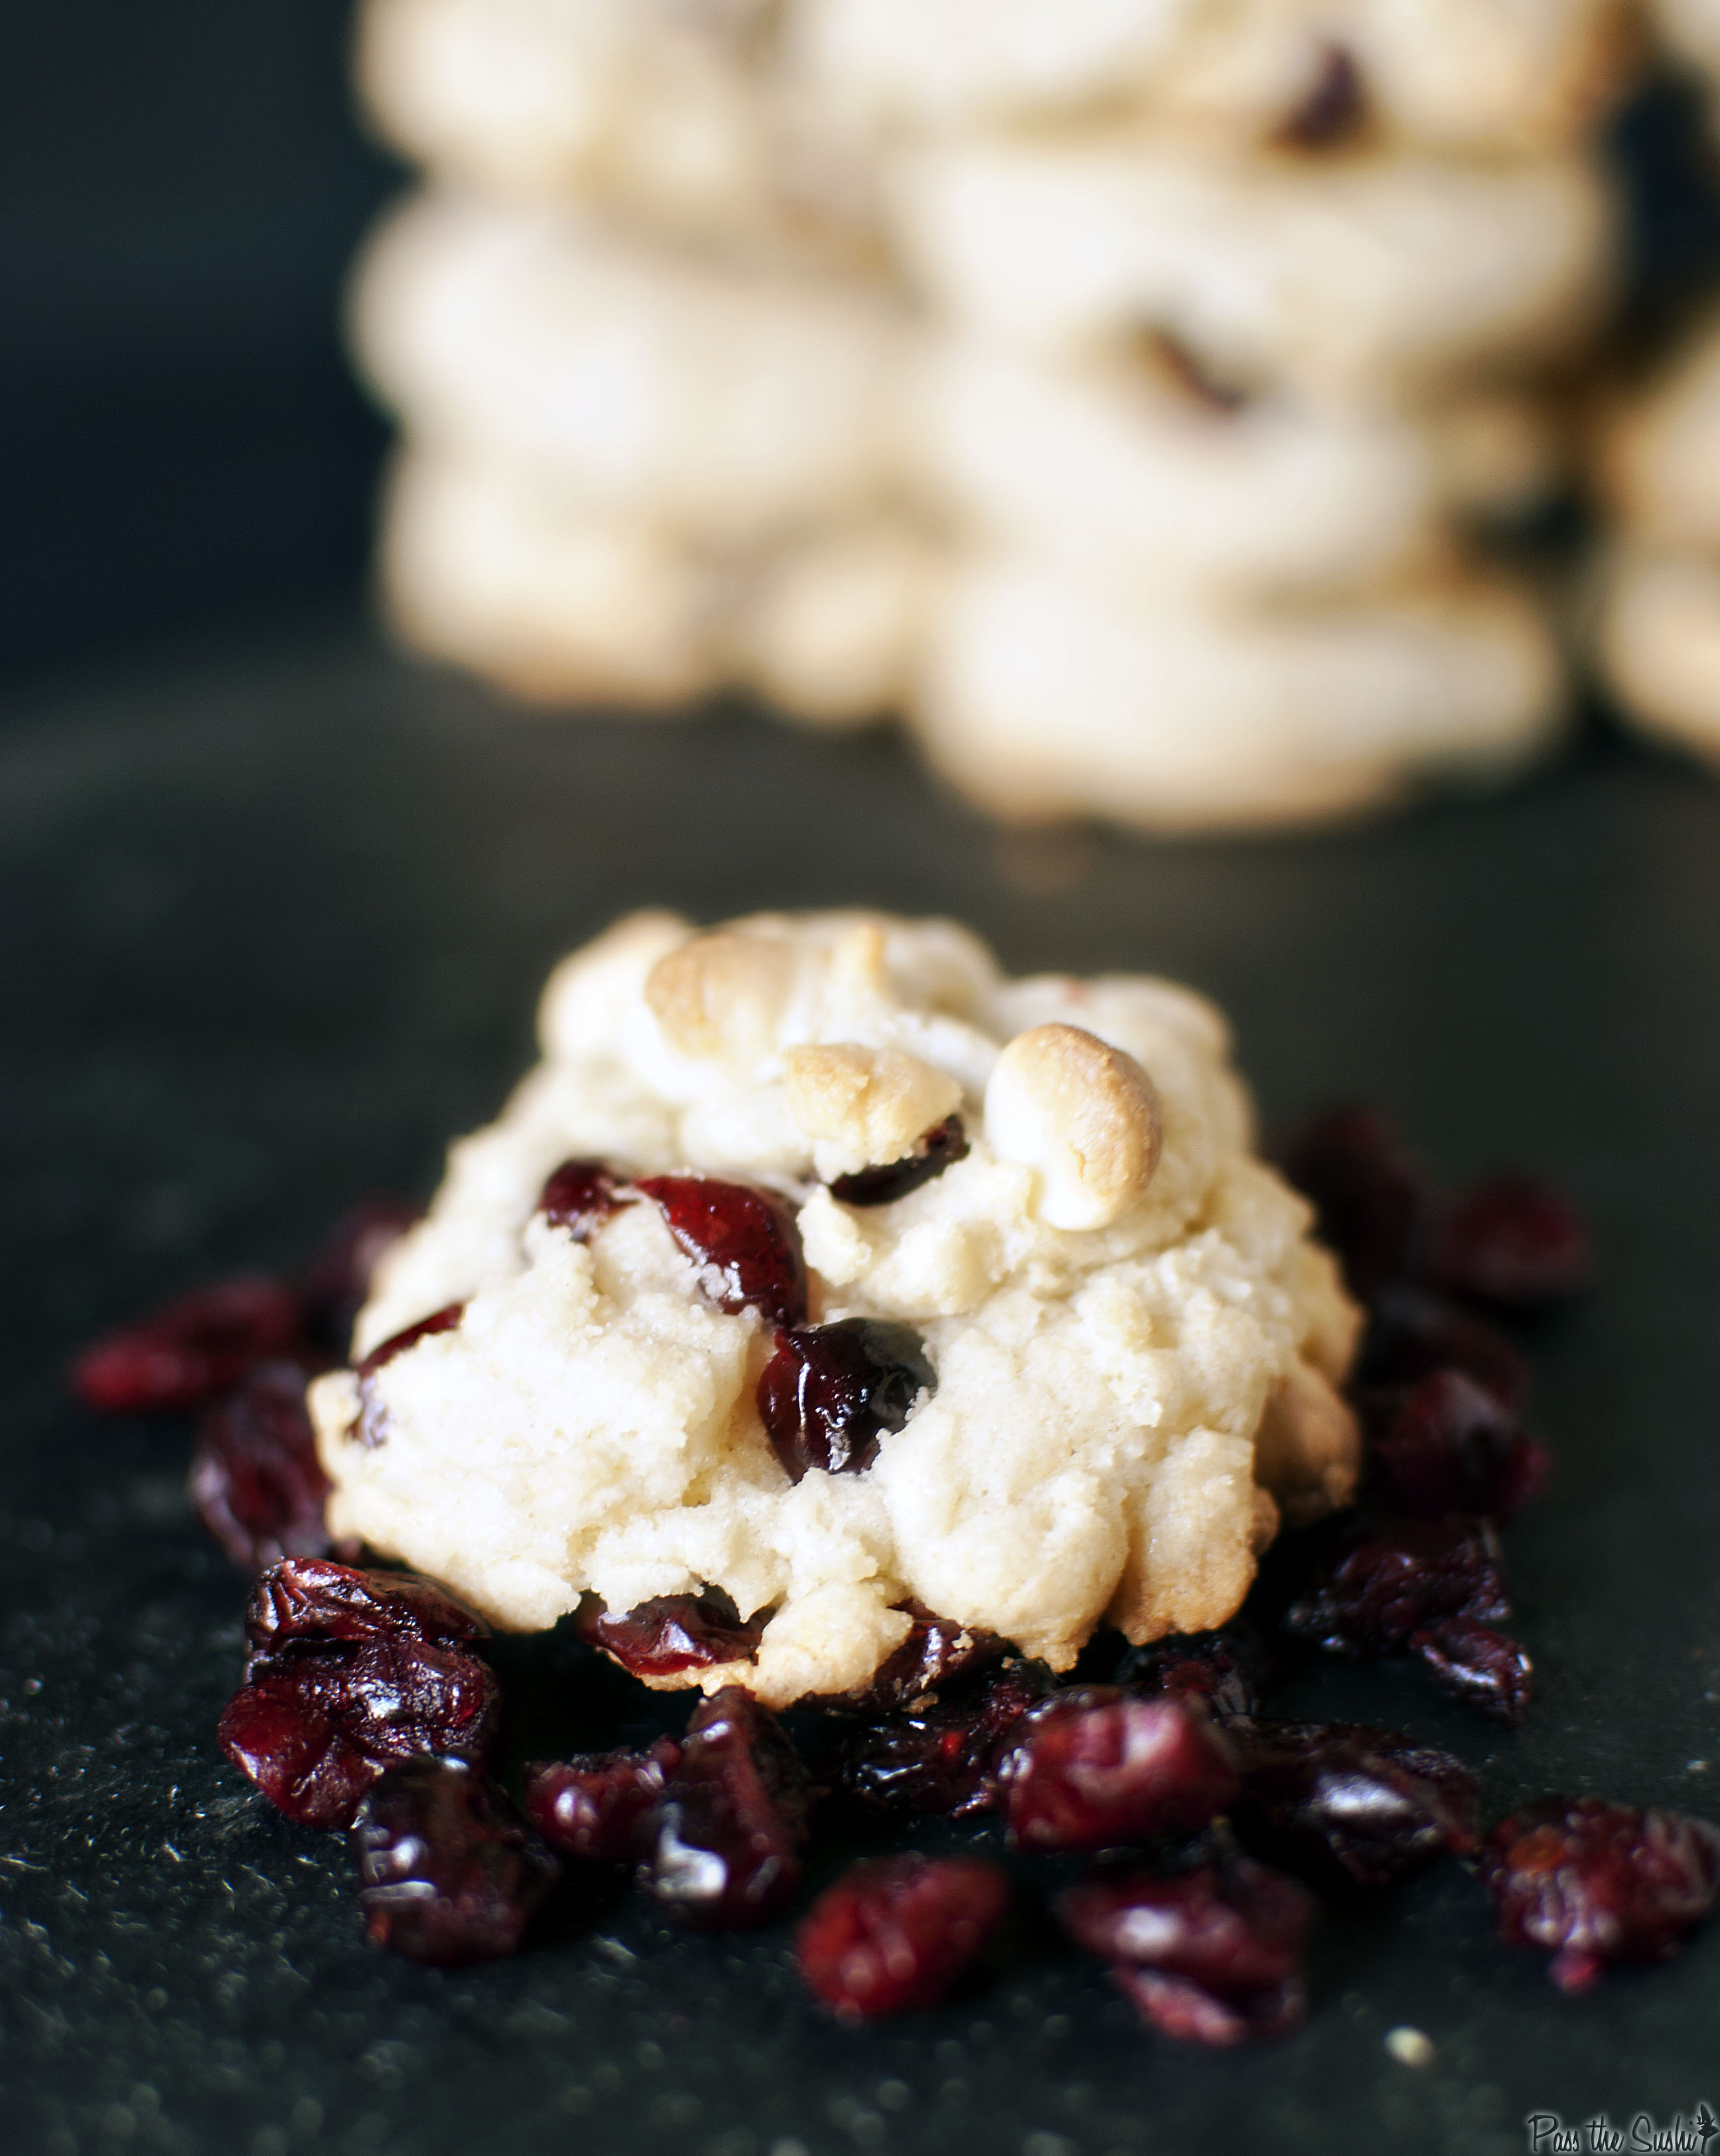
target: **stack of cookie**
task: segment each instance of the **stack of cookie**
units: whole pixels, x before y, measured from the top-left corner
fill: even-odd
[[[1648,731],[1720,761],[1720,315],[1698,326],[1646,388],[1605,414],[1597,437],[1599,493],[1617,527],[1599,581],[1595,639],[1603,670],[1625,711]],[[1720,89],[1720,0],[1656,0],[1655,21],[1674,55],[1704,79],[1712,95]]]
[[[1557,726],[1562,673],[1540,610],[1518,585],[1480,566],[1471,534],[1546,483],[1550,444],[1529,386],[1584,331],[1605,290],[1612,218],[1584,139],[1623,69],[1615,0],[370,0],[362,65],[372,110],[436,181],[376,242],[357,290],[359,346],[408,431],[388,517],[384,575],[396,615],[418,642],[533,693],[670,701],[721,679],[749,680],[796,715],[839,719],[896,706],[962,786],[1006,814],[1102,813],[1143,825],[1261,821],[1335,813],[1389,796],[1431,767],[1509,768]]]

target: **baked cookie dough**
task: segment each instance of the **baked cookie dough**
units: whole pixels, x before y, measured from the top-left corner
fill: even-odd
[[[1348,1368],[1358,1322],[1302,1202],[1250,1151],[1250,1113],[1218,1013],[1190,992],[1152,978],[1004,978],[983,946],[954,924],[856,912],[754,916],[703,936],[667,913],[631,916],[556,969],[539,1012],[543,1058],[492,1126],[456,1145],[430,1214],[387,1257],[352,1342],[357,1364],[311,1387],[320,1450],[334,1485],[330,1526],[446,1582],[503,1627],[545,1627],[594,1594],[614,1614],[665,1597],[718,1592],[763,1625],[755,1657],[676,1672],[668,1682],[744,1686],[772,1706],[861,1688],[909,1632],[911,1601],[1066,1669],[1101,1619],[1140,1641],[1229,1618],[1284,1507],[1302,1519],[1348,1496],[1356,1476],[1356,1427],[1334,1389]],[[891,1365],[889,1415],[821,1424],[823,1447],[784,1448],[783,1407],[818,1418],[782,1377],[827,1352],[833,1327]]]

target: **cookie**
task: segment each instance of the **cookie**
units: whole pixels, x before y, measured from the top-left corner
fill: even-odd
[[[1692,333],[1673,362],[1646,393],[1611,413],[1599,430],[1597,444],[1599,477],[1617,520],[1639,536],[1683,546],[1720,547],[1720,317],[1712,317]]]
[[[377,127],[394,147],[459,190],[511,202],[598,205],[695,244],[846,255],[868,244],[859,199],[829,126],[820,126],[804,98],[786,98],[769,59],[773,40],[767,0],[367,0],[361,15],[356,65],[362,98]]]
[[[357,279],[352,313],[356,346],[374,382],[424,439],[511,455],[552,477],[594,509],[616,508],[725,536],[873,502],[888,484],[895,425],[901,312],[886,295],[851,283],[740,275],[678,259],[591,221],[427,197],[408,206],[373,239]]]
[[[1619,547],[1602,573],[1595,620],[1594,649],[1613,691],[1631,719],[1650,733],[1720,762],[1720,551],[1707,553],[1629,544]]]
[[[757,916],[702,936],[671,915],[633,916],[556,970],[539,1013],[543,1059],[490,1127],[456,1145],[431,1213],[386,1259],[353,1340],[356,1368],[319,1378],[311,1393],[321,1452],[334,1484],[331,1527],[444,1579],[502,1626],[543,1627],[594,1594],[614,1616],[670,1596],[722,1597],[757,1638],[753,1655],[657,1671],[667,1684],[742,1685],[772,1705],[860,1689],[908,1633],[913,1602],[1066,1669],[1101,1619],[1138,1640],[1219,1623],[1238,1606],[1277,1509],[1255,1479],[1256,1432],[1271,1418],[1271,1472],[1303,1510],[1313,1482],[1337,1502],[1353,1486],[1356,1433],[1337,1397],[1358,1327],[1330,1258],[1309,1240],[1310,1209],[1251,1153],[1250,1115],[1218,1014],[1190,992],[1144,977],[1004,978],[983,947],[954,924],[853,913]]]
[[[1166,126],[1201,124],[1245,138],[1317,151],[1349,141],[1356,132],[1451,151],[1532,151],[1569,141],[1604,110],[1629,74],[1628,9],[1618,0],[1066,0],[1052,12],[1034,0],[798,0],[791,33],[803,68],[833,96],[862,110],[875,125],[918,129],[1015,124],[1128,112]]]
[[[1148,334],[1169,337],[1199,375],[1236,396],[1291,387],[1315,399],[1430,396],[1481,366],[1524,365],[1567,348],[1590,322],[1609,285],[1615,213],[1594,167],[1575,154],[1489,167],[1406,157],[1363,157],[1286,167],[1282,160],[1179,154],[1120,130],[1073,143],[962,140],[902,153],[891,177],[892,228],[903,259],[934,305],[966,334],[1046,357],[1121,355]]]
[[[1558,655],[1541,616],[1514,586],[1479,580],[1399,596],[1276,610],[1122,604],[1029,558],[973,560],[956,576],[935,633],[915,704],[916,720],[930,756],[965,791],[1011,819],[1091,814],[1145,829],[1255,826],[1337,816],[1398,801],[1430,777],[1497,778],[1521,767],[1556,737],[1566,703]]]
[[[481,673],[528,701],[563,705],[593,700],[649,708],[671,706],[727,682],[748,684],[806,723],[847,725],[898,707],[911,680],[936,588],[937,552],[911,525],[885,515],[794,531],[789,538],[715,546],[642,516],[593,510],[515,463],[418,447],[398,456],[384,504],[378,576],[391,623],[415,649]]]
[[[1054,365],[953,339],[935,346],[921,367],[911,409],[914,468],[937,507],[979,538],[1045,555],[1100,589],[1156,598],[1180,588],[1206,599],[1351,589],[1436,567],[1450,553],[1454,517],[1493,502],[1520,503],[1549,477],[1543,434],[1520,403],[1515,424],[1498,401],[1422,415],[1315,404],[1284,394],[1249,398],[1191,377],[1161,340],[1146,337],[1132,360]]]

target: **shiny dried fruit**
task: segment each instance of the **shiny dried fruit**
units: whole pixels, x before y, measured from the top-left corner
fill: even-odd
[[[1000,1866],[977,1857],[932,1858],[908,1853],[856,1863],[816,1901],[796,1933],[798,1965],[809,1986],[845,2020],[870,2019],[929,2007],[942,1999],[982,1953],[1007,1912],[1009,1884]]]
[[[1309,1590],[1290,1606],[1283,1620],[1286,1630],[1333,1651],[1366,1656],[1388,1654],[1407,1647],[1413,1635],[1456,1618],[1490,1625],[1510,1617],[1497,1535],[1488,1521],[1455,1517],[1437,1522],[1364,1524],[1351,1531],[1314,1578]]]
[[[773,1715],[746,1693],[730,1686],[706,1698],[693,1712],[656,1813],[655,1844],[640,1881],[661,1907],[683,1923],[702,1928],[751,1928],[782,1912],[798,1888],[811,1790],[804,1769]]]
[[[1523,1431],[1514,1414],[1489,1392],[1460,1369],[1446,1368],[1430,1372],[1402,1394],[1370,1450],[1374,1485],[1381,1501],[1394,1511],[1417,1518],[1437,1518],[1453,1512],[1484,1515],[1502,1522],[1513,1517],[1544,1485],[1550,1460],[1545,1448]]]
[[[256,1274],[219,1282],[176,1299],[137,1322],[100,1337],[76,1358],[71,1372],[72,1388],[85,1406],[110,1414],[188,1412],[204,1407],[263,1363],[295,1356],[305,1348],[306,1312],[299,1294],[280,1280]]]
[[[807,1316],[807,1275],[798,1229],[785,1200],[754,1186],[689,1174],[642,1178],[634,1187],[658,1204],[677,1244],[701,1267],[701,1288],[720,1307],[732,1313],[752,1306],[778,1327],[793,1327]]]
[[[551,1224],[567,1229],[576,1241],[584,1242],[599,1224],[618,1210],[627,1181],[600,1158],[583,1158],[567,1160],[547,1178],[539,1197],[537,1210]]]
[[[655,1598],[624,1613],[610,1614],[594,1598],[583,1607],[577,1622],[579,1636],[634,1676],[646,1681],[754,1657],[764,1626],[764,1619],[743,1624],[727,1596],[713,1589],[701,1596],[684,1595]]]
[[[188,1484],[188,1493],[201,1521],[235,1563],[252,1571],[275,1563],[285,1556],[323,1557],[331,1548],[323,1510],[332,1486],[321,1467],[305,1397],[305,1373],[300,1363],[288,1362],[267,1363],[251,1372],[230,1394],[205,1411]]]
[[[881,1434],[901,1430],[922,1398],[936,1390],[937,1378],[919,1334],[906,1325],[876,1319],[851,1318],[834,1323],[778,1332],[776,1351],[757,1383],[757,1404],[773,1453],[797,1485],[811,1468],[839,1474],[862,1472],[875,1459]]]
[[[1000,1661],[1008,1651],[1007,1643],[995,1633],[962,1626],[911,1600],[899,1606],[910,1614],[912,1626],[906,1638],[879,1667],[863,1694],[819,1701],[819,1704],[840,1713],[876,1720],[895,1714],[927,1695],[952,1686],[958,1687]]]
[[[1651,1962],[1673,1954],[1688,1931],[1711,1914],[1720,1895],[1720,1830],[1705,1820],[1655,1808],[1638,1809],[1598,1799],[1548,1796],[1503,1821],[1486,1837],[1480,1858],[1481,1877],[1494,1899],[1498,1936],[1503,1942],[1553,1949],[1551,1979],[1566,1991],[1585,1991],[1598,1981],[1608,1960]]]
[[[1142,1868],[1101,1871],[1078,1882],[1059,1897],[1056,1913],[1076,1942],[1112,1962],[1113,1978],[1149,2023],[1177,2039],[1222,2046],[1286,2030],[1304,2018],[1307,2002],[1302,1958],[1317,1905],[1297,1883],[1225,1848],[1180,1872]]]
[[[1055,1682],[1043,1664],[1016,1661],[969,1677],[850,1733],[842,1745],[835,1768],[843,1787],[873,1807],[921,1813],[963,1815],[991,1810],[996,1799],[994,1771],[1000,1752],[1025,1713],[1045,1699]]]
[[[246,1675],[290,1645],[386,1640],[460,1645],[489,1636],[489,1628],[481,1619],[433,1583],[404,1573],[377,1569],[362,1569],[321,1559],[290,1558],[274,1566],[255,1583],[246,1608],[246,1634],[250,1651]]]
[[[421,1964],[455,1967],[517,1952],[535,1912],[560,1876],[560,1867],[493,1784],[460,1758],[423,1758],[395,1768],[376,1782],[360,1807],[350,1835],[360,1879],[360,1897],[371,1942]]]
[[[1507,1727],[1522,1725],[1533,1693],[1533,1665],[1525,1650],[1508,1635],[1484,1625],[1459,1617],[1412,1635],[1408,1645],[1444,1689]]]
[[[1570,1299],[1589,1286],[1594,1267],[1594,1245],[1585,1223],[1563,1194],[1535,1177],[1502,1172],[1473,1187],[1448,1208],[1435,1238],[1427,1267],[1430,1276],[1447,1291],[1511,1311],[1531,1312]]]
[[[923,1134],[913,1152],[896,1161],[869,1167],[835,1178],[829,1185],[832,1196],[847,1205],[862,1208],[889,1204],[916,1190],[968,1156],[970,1147],[960,1116],[953,1113]]]
[[[1230,1802],[1241,1785],[1235,1756],[1225,1739],[1202,1713],[1173,1697],[1140,1698],[1104,1686],[1063,1691],[1032,1712],[1016,1729],[998,1767],[999,1797],[1014,1845],[1033,1851],[1089,1851],[1199,1830]]]
[[[656,1811],[665,1786],[665,1777],[680,1762],[680,1747],[665,1738],[645,1751],[624,1750],[578,1755],[567,1761],[530,1765],[526,1770],[526,1806],[536,1827],[552,1846],[593,1864],[629,1866],[648,1854],[655,1840]]]
[[[1113,1681],[1145,1695],[1163,1694],[1203,1706],[1212,1719],[1220,1722],[1254,1713],[1255,1703],[1255,1686],[1240,1640],[1216,1631],[1194,1635],[1171,1635],[1128,1651],[1118,1666]]]
[[[1241,1757],[1244,1786],[1234,1815],[1245,1840],[1297,1868],[1311,1861],[1322,1872],[1335,1867],[1359,1885],[1386,1886],[1444,1854],[1466,1855],[1476,1846],[1476,1777],[1455,1758],[1393,1732],[1358,1725],[1268,1721],[1235,1724],[1230,1732]]]

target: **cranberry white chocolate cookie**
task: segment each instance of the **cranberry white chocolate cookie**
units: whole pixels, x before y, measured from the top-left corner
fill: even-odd
[[[316,1381],[311,1399],[331,1496],[330,1527],[441,1578],[499,1625],[535,1629],[582,1605],[598,1639],[631,1638],[630,1666],[664,1685],[742,1686],[770,1705],[864,1689],[925,1609],[1065,1669],[1103,1619],[1138,1641],[1219,1624],[1236,1609],[1284,1504],[1299,1520],[1348,1498],[1356,1476],[1357,1431],[1335,1389],[1348,1368],[1358,1321],[1303,1204],[1250,1150],[1250,1114],[1218,1014],[1189,991],[1145,977],[1005,978],[978,941],[954,925],[856,912],[752,917],[703,935],[670,914],[634,915],[557,968],[539,1015],[544,1056],[493,1126],[457,1145],[430,1214],[385,1258],[353,1338],[354,1366]]]

